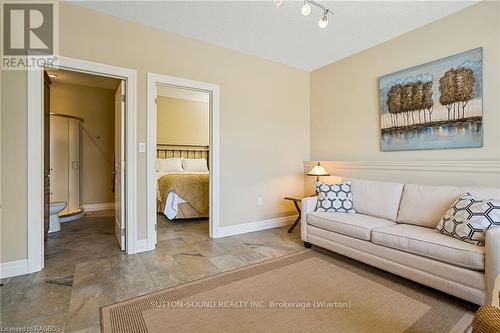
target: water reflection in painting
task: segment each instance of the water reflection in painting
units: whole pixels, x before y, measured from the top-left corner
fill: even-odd
[[[473,147],[483,147],[483,142],[482,123],[480,119],[472,122],[437,125],[423,128],[397,132],[387,132],[382,134],[382,145],[385,151],[424,149],[456,148]]]

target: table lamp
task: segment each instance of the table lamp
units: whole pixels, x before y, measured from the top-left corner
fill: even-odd
[[[320,176],[330,176],[331,174],[325,170],[323,166],[320,165],[320,162],[317,162],[317,165],[312,168],[307,174],[309,176],[316,176],[316,182],[319,182]],[[317,193],[317,188],[316,190],[316,195]]]

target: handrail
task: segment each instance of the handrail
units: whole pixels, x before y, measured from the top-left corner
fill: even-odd
[[[50,112],[50,115],[53,116],[69,118],[78,120],[82,122],[86,121],[83,118],[76,116],[66,114]]]

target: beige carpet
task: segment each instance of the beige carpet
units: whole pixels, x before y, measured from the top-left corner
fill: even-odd
[[[471,320],[475,307],[467,303],[392,275],[340,256],[313,250],[309,250],[178,286],[101,308],[102,329],[104,333],[151,332],[346,332],[463,332]]]

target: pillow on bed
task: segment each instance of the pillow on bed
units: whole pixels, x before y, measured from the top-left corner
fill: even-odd
[[[182,162],[181,158],[166,158],[164,159],[157,159],[156,162],[156,168],[158,171],[165,172],[183,172]]]
[[[207,172],[209,171],[207,165],[207,160],[204,158],[195,159],[183,158],[182,161],[182,166],[185,172]]]

